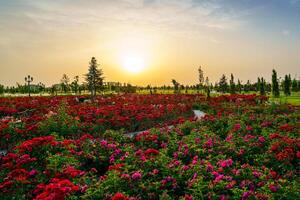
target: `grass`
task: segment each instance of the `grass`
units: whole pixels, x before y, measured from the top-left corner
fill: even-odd
[[[300,105],[300,94],[292,94],[291,96],[287,96],[287,97],[283,95],[282,95],[278,98],[270,97],[270,101],[275,101],[281,103],[288,103],[294,105]]]

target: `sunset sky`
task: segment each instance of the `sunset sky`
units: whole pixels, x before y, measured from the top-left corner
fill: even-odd
[[[14,85],[18,82],[24,84],[24,77],[28,74],[33,75],[35,83],[42,82],[48,85],[59,82],[64,72],[72,79],[77,74],[83,79],[83,74],[87,73],[88,63],[93,55],[99,62],[107,81],[118,81],[141,85],[156,85],[171,84],[171,79],[175,79],[182,84],[197,84],[197,68],[201,65],[205,74],[214,83],[224,73],[228,76],[232,73],[244,81],[248,79],[256,82],[257,76],[263,76],[269,81],[271,77],[271,72],[274,67],[281,76],[288,72],[294,77],[300,77],[300,0],[165,0],[49,0],[0,0],[0,84]]]

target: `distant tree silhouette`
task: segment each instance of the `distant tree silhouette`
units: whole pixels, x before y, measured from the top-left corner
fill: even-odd
[[[175,94],[180,93],[179,88],[180,84],[174,79],[172,79],[172,83],[174,87],[174,93],[177,93]]]
[[[147,88],[148,91],[149,89],[149,93],[152,94],[153,94],[151,85],[147,85],[146,89]]]
[[[256,87],[256,91],[259,92],[260,91],[260,87],[261,81],[259,76],[257,79]]]
[[[78,85],[79,81],[79,76],[75,76],[74,79],[71,84],[72,90],[73,90],[75,94],[77,94],[79,89],[79,83]]]
[[[52,85],[50,91],[51,95],[57,95],[57,90],[56,85]]]
[[[231,94],[235,94],[236,92],[236,88],[234,80],[234,77],[232,73],[231,72],[230,86],[230,92]]]
[[[294,78],[292,81],[292,90],[293,92],[297,92],[298,90],[298,81]]]
[[[237,85],[237,89],[238,93],[242,93],[242,85],[240,79],[238,79]]]
[[[258,78],[260,80],[259,83],[259,89],[260,95],[265,95],[266,94],[265,89],[266,82],[262,76],[260,79]]]
[[[96,93],[97,89],[101,89],[101,88],[103,85],[103,81],[104,79],[102,69],[98,69],[99,63],[98,65],[97,61],[95,57],[92,57],[91,62],[90,60],[88,72],[85,76],[85,79],[87,83],[87,85],[89,89],[91,94],[91,97],[93,100],[96,95]]]
[[[210,78],[206,77],[205,84],[206,94],[207,98],[210,98],[210,86],[209,79]]]
[[[291,76],[289,75],[285,75],[285,78],[283,82],[283,88],[284,86],[283,90],[284,88],[284,93],[286,96],[290,96],[291,94],[291,89],[290,91],[291,87]]]
[[[280,95],[278,80],[277,75],[277,71],[276,73],[275,69],[273,69],[272,74],[272,93],[274,97],[279,97]]]
[[[61,87],[64,93],[67,93],[69,85],[69,81],[70,81],[69,77],[65,74],[63,74],[61,81]]]
[[[4,85],[0,84],[0,94],[3,95],[5,90]]]
[[[38,85],[39,91],[40,93],[44,92],[46,88],[45,84],[44,84],[41,82],[39,82]]]
[[[228,85],[226,76],[223,74],[219,82],[219,89],[222,93],[226,93],[228,90]]]
[[[246,92],[246,93],[250,91],[251,89],[251,84],[250,80],[247,80],[247,82],[244,86],[244,92]]]
[[[204,80],[205,82],[204,77],[204,73],[202,69],[201,70],[201,65],[198,69],[198,73],[199,85],[199,89],[202,90],[204,85]]]

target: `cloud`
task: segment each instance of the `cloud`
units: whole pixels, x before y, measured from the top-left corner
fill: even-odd
[[[236,17],[238,10],[234,13],[223,10],[221,5],[216,1],[203,1],[201,4],[191,0],[182,1],[176,0],[145,0],[103,1],[97,1],[93,0],[89,1],[76,0],[70,1],[66,0],[57,2],[58,1],[27,1],[30,6],[30,9],[27,8],[21,13],[40,26],[48,30],[60,28],[65,29],[71,28],[80,25],[93,25],[103,27],[114,27],[114,25],[124,25],[131,24],[135,26],[148,26],[154,28],[170,30],[182,30],[180,31],[203,29],[220,29],[224,30],[237,28],[240,20]]]

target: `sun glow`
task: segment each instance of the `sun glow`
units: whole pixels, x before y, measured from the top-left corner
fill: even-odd
[[[131,73],[138,73],[144,70],[146,66],[146,62],[145,57],[140,54],[132,53],[128,53],[130,54],[125,54],[122,56],[121,63],[123,68],[127,71]]]
[[[119,66],[125,71],[130,74],[140,74],[147,70],[147,68],[153,65],[152,61],[153,55],[152,56],[153,50],[154,36],[148,34],[143,31],[133,31],[135,32],[125,33],[120,36],[118,40],[115,40],[116,44],[118,58],[117,58]]]

